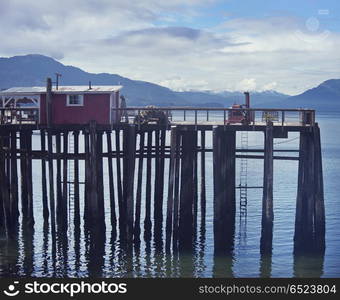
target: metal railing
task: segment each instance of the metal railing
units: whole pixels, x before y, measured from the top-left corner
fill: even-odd
[[[39,108],[27,107],[24,108],[22,107],[18,108],[0,108],[0,125],[22,125],[26,124],[30,125],[34,125],[39,123]]]
[[[286,126],[313,126],[315,123],[315,110],[307,109],[273,109],[251,108],[247,109],[231,108],[219,108],[177,107],[157,107],[153,108],[143,107],[129,107],[127,108],[113,108],[113,114],[115,114],[120,123],[133,123],[140,125],[135,117],[145,111],[162,111],[167,117],[170,124],[177,125],[231,125],[235,124],[254,125],[264,125],[270,121],[275,125]]]

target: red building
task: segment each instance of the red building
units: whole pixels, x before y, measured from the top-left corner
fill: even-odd
[[[58,89],[53,88],[52,93],[52,124],[58,125],[65,124],[86,124],[93,119],[99,124],[112,124],[117,122],[121,114],[114,110],[114,108],[122,108],[122,101],[120,95],[120,90],[123,86],[59,86]],[[0,106],[3,108],[15,109],[24,108],[24,115],[21,111],[20,120],[35,118],[39,124],[47,124],[46,99],[46,87],[15,87],[0,92],[1,101]],[[19,117],[17,114],[11,123],[18,123]]]

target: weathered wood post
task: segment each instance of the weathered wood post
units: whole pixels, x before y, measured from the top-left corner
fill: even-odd
[[[69,132],[64,130],[63,135],[63,173],[62,194],[62,201],[61,205],[62,209],[62,224],[65,228],[67,227],[68,219],[68,157],[67,159],[68,151],[68,138]]]
[[[32,163],[32,131],[28,131],[27,134],[27,161],[26,159],[27,165],[27,175],[28,199],[28,223],[29,227],[34,225],[33,204],[33,184]]]
[[[145,215],[144,226],[145,232],[144,237],[147,241],[151,238],[151,228],[152,224],[151,221],[151,187],[152,165],[152,133],[154,133],[150,130],[147,134],[148,134],[147,141],[147,162],[146,183],[145,204]]]
[[[98,161],[97,155],[98,153],[97,134],[96,121],[91,121],[89,125],[89,151],[90,149],[89,156],[89,176],[88,180],[89,188],[89,204],[88,202],[89,208],[89,213],[88,215],[91,226],[90,228],[94,228],[95,226],[100,224],[97,222],[102,222],[99,203],[98,186],[98,176],[97,171],[98,171],[97,167]]]
[[[108,164],[109,184],[110,204],[110,215],[112,230],[115,231],[116,229],[116,210],[115,203],[114,184],[113,171],[112,152],[112,148],[111,131],[107,131],[106,133],[107,139],[108,160]]]
[[[57,221],[59,225],[61,221],[63,216],[63,211],[62,186],[61,159],[61,135],[60,131],[55,133],[56,145],[56,152],[57,156],[56,161],[56,187],[57,205],[56,209],[57,213]]]
[[[235,153],[236,135],[234,131],[225,131],[223,126],[220,126],[213,129],[213,166],[214,188],[214,239],[215,253],[228,253],[233,250],[235,226],[235,212],[236,208],[235,197]]]
[[[314,220],[315,248],[316,252],[325,252],[325,214],[324,195],[323,176],[322,157],[321,144],[320,129],[317,123],[314,128],[314,135],[315,157],[315,171],[314,175],[315,185],[314,183],[315,191],[315,206],[314,210],[315,214]]]
[[[85,227],[86,225],[86,228],[90,221],[90,215],[89,217],[90,211],[89,213],[90,207],[90,196],[91,188],[90,190],[91,180],[91,172],[90,167],[91,169],[90,160],[90,143],[89,132],[86,130],[83,131],[84,136],[84,140],[85,158],[85,180],[84,201],[84,215]]]
[[[206,207],[206,190],[205,171],[205,130],[202,130],[201,133],[201,174],[200,180],[201,178],[201,191],[200,195],[201,205],[201,223],[203,229],[205,227]]]
[[[273,221],[274,217],[273,210],[273,123],[268,121],[265,131],[264,163],[263,188],[262,211],[261,234],[261,239],[260,248],[261,254],[266,254],[271,253],[272,249],[273,227]]]
[[[170,150],[169,171],[168,194],[167,212],[166,223],[166,248],[170,250],[171,236],[173,227],[174,201],[174,191],[175,173],[176,151],[177,132],[177,128],[172,126],[171,130],[170,145]]]
[[[46,168],[46,160],[47,156],[45,155],[46,149],[46,136],[45,131],[43,128],[41,131],[40,129],[41,147],[41,152],[42,150],[44,156],[41,160],[41,166],[42,172],[41,176],[42,176],[41,180],[42,184],[42,196],[43,212],[43,216],[45,221],[48,221],[49,215],[48,203],[47,192],[47,187]]]
[[[155,239],[159,239],[159,235],[160,231],[159,230],[161,225],[162,211],[162,199],[160,195],[160,131],[158,127],[155,131],[155,167],[154,188],[154,206],[153,204],[154,212],[153,214],[154,218],[154,237]]]
[[[52,238],[54,242],[55,234],[55,207],[54,186],[54,179],[53,160],[53,156],[52,158],[53,153],[52,134],[51,125],[51,121],[48,116],[49,116],[51,108],[50,106],[52,101],[52,82],[50,78],[47,78],[46,94],[47,112],[48,127],[47,136],[48,146],[47,144],[48,150],[48,158],[49,180],[49,195],[51,223],[51,228]],[[53,242],[53,246],[54,248],[54,244]]]
[[[78,228],[80,224],[80,200],[79,179],[79,160],[77,157],[79,153],[79,131],[75,131],[73,132],[74,138],[74,152],[75,156],[74,163],[74,222],[75,228]]]
[[[136,147],[136,130],[134,125],[130,125],[124,129],[123,134],[124,158],[123,171],[123,198],[125,210],[126,220],[126,238],[128,242],[132,241],[133,236],[134,206],[134,182]]]
[[[12,219],[15,224],[18,222],[19,213],[18,206],[18,182],[17,161],[17,133],[14,129],[11,133],[10,149],[11,155],[11,174],[10,187],[11,191],[10,195],[11,199],[11,215]]]
[[[184,130],[182,133],[182,154],[181,177],[180,203],[179,216],[179,250],[189,250],[193,248],[194,221],[193,210],[194,196],[193,192],[194,188],[194,154],[196,142],[196,131]]]
[[[4,142],[5,136],[0,134],[0,198],[1,208],[0,206],[1,214],[0,225],[3,227],[0,233],[5,235],[7,239],[10,237],[11,223],[10,206],[10,198],[8,186],[8,178],[6,170],[6,155],[4,149]]]
[[[25,131],[21,130],[23,131],[20,131],[20,171],[21,181],[20,179],[21,185],[21,211],[23,219],[27,220],[28,202],[28,191],[27,180],[28,176],[27,175],[28,170],[27,169],[27,154],[26,156],[27,148],[27,137]]]
[[[179,217],[179,208],[180,186],[180,179],[181,157],[181,146],[182,138],[181,133],[178,128],[176,128],[175,157],[175,164],[174,179],[173,212],[173,250],[176,252],[178,249]]]
[[[119,219],[119,227],[122,228],[125,226],[125,220],[123,202],[123,195],[122,180],[121,163],[121,159],[120,148],[121,150],[120,143],[120,129],[116,129],[115,133],[116,155],[116,159],[117,179],[117,193],[118,199]]]
[[[324,204],[323,185],[322,156],[321,152],[320,131],[317,123],[312,128],[300,133],[300,154],[298,180],[298,189],[296,207],[295,229],[294,242],[294,253],[305,252],[323,252],[325,249],[325,217]]]
[[[140,239],[140,230],[141,232],[140,226],[141,210],[142,190],[143,170],[144,145],[144,138],[145,134],[144,132],[140,132],[139,137],[140,137],[139,148],[140,149],[139,154],[138,170],[136,198],[135,220],[134,229],[134,239],[137,241],[141,240]]]
[[[96,190],[97,194],[98,208],[98,213],[99,221],[101,226],[105,225],[105,216],[104,209],[105,211],[104,202],[104,194],[103,173],[103,132],[101,131],[97,131],[96,148],[96,157],[97,161],[96,166],[97,186]]]

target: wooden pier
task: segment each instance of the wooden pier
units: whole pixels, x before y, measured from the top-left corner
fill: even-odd
[[[155,241],[162,242],[164,228],[166,249],[172,249],[181,251],[193,249],[193,241],[197,231],[198,217],[205,225],[206,205],[210,199],[206,197],[206,153],[212,152],[213,156],[214,212],[213,227],[215,251],[219,253],[227,253],[233,250],[235,227],[236,203],[235,166],[237,158],[262,159],[264,163],[261,236],[260,241],[262,254],[272,253],[274,209],[273,201],[274,171],[273,160],[298,160],[298,184],[294,241],[295,251],[325,251],[325,222],[320,131],[315,119],[315,112],[311,110],[246,109],[255,116],[249,123],[231,124],[227,121],[228,109],[204,108],[157,108],[168,115],[169,124],[143,124],[125,120],[118,124],[102,125],[92,122],[86,125],[40,125],[34,120],[9,122],[6,116],[13,116],[1,108],[0,144],[0,234],[11,240],[21,215],[24,226],[33,228],[35,222],[34,209],[35,202],[32,178],[32,160],[41,161],[41,196],[44,222],[51,224],[51,232],[66,231],[71,218],[78,231],[83,217],[85,228],[93,233],[105,231],[105,211],[110,213],[110,225],[128,245],[140,241],[142,231],[147,241],[153,236]],[[262,132],[264,137],[263,148],[245,151],[236,147],[236,134],[241,131]],[[280,156],[274,146],[274,138],[287,138],[289,132],[298,132],[300,136],[300,148],[286,153],[295,151],[299,156]],[[108,178],[109,207],[104,205],[104,167]],[[40,149],[32,149],[32,133],[40,132]],[[207,131],[212,131],[212,148],[207,147]],[[85,163],[85,174],[80,174],[80,162]],[[144,107],[124,109],[139,113]],[[278,112],[273,118],[269,117],[273,111]],[[72,175],[72,182],[68,182],[70,171]]]

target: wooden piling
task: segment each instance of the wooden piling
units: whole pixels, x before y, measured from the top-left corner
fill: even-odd
[[[2,212],[0,215],[2,218],[0,221],[1,225],[3,226],[3,230],[1,230],[4,234],[7,239],[10,237],[11,226],[10,205],[10,198],[7,181],[8,183],[8,178],[6,170],[6,166],[5,157],[6,157],[4,149],[4,142],[5,136],[1,135],[0,136],[0,199],[1,199],[0,203],[2,204],[1,208],[0,208]]]
[[[96,222],[99,221],[99,206],[97,189],[98,185],[97,176],[97,139],[96,126],[96,122],[91,121],[89,126],[90,140],[89,151],[90,149],[89,156],[89,169],[90,173],[89,184],[89,216],[91,227],[95,226]]]
[[[198,209],[198,178],[197,174],[198,170],[198,164],[197,145],[197,135],[198,131],[196,130],[194,131],[195,137],[194,146],[193,161],[194,159],[193,172],[193,181],[194,185],[193,194],[193,227],[195,235],[196,237],[197,229]]]
[[[32,131],[28,131],[27,134],[27,161],[26,159],[27,165],[27,177],[28,207],[28,223],[26,223],[30,226],[34,226],[33,205],[33,184],[32,163],[32,153],[31,155],[32,149]]]
[[[18,204],[18,182],[17,161],[17,133],[15,130],[11,132],[10,150],[11,156],[11,170],[10,174],[11,174],[10,186],[11,192],[10,191],[11,204],[10,208],[12,221],[16,224],[17,224],[19,215]]]
[[[262,212],[261,232],[261,236],[260,249],[261,254],[270,254],[272,250],[273,226],[273,221],[274,217],[273,210],[273,126],[272,122],[268,122],[265,130],[264,153],[264,164],[263,187]]]
[[[79,227],[80,223],[80,199],[79,178],[79,159],[75,157],[74,162],[74,224],[76,228]],[[79,131],[74,131],[73,136],[74,134],[74,152],[76,156],[79,152]]]
[[[201,167],[201,175],[200,179],[201,189],[200,195],[201,213],[201,224],[205,225],[206,209],[206,192],[205,173],[205,131],[201,129],[201,154],[200,152],[201,163],[200,167]]]
[[[235,210],[236,206],[235,199],[235,152],[236,136],[234,131],[225,131],[223,126],[213,128],[213,153],[214,205],[214,239],[215,253],[230,253],[233,249],[235,226]]]
[[[47,156],[45,156],[41,161],[41,167],[42,171],[41,175],[42,193],[43,214],[43,217],[46,222],[49,218],[48,200],[47,193],[47,187],[46,168],[46,162]],[[45,130],[40,130],[41,147],[41,151],[45,152],[46,150],[46,137]]]
[[[325,251],[325,214],[324,195],[323,176],[322,157],[321,144],[320,129],[317,123],[314,127],[314,135],[315,157],[315,163],[314,161],[315,166],[314,177],[315,185],[314,183],[315,191],[315,212],[314,210],[315,215],[314,219],[315,219],[314,223],[315,229],[314,227],[315,241],[315,250],[321,253]]]
[[[123,142],[124,151],[123,178],[123,199],[124,203],[126,218],[126,238],[128,242],[132,240],[133,236],[134,214],[134,175],[135,167],[136,145],[136,133],[135,126],[131,125],[124,129],[123,134],[124,139]]]
[[[54,185],[54,179],[53,160],[52,158],[53,152],[52,135],[50,119],[50,111],[51,107],[50,106],[47,110],[48,128],[47,134],[48,150],[48,158],[49,180],[49,195],[51,223],[52,243],[52,249],[56,248],[55,247],[55,208]],[[52,93],[52,82],[50,78],[47,79],[46,94],[46,101],[47,103],[51,103]]]
[[[171,237],[173,226],[173,214],[174,208],[173,210],[174,204],[174,190],[175,172],[176,152],[176,148],[177,134],[176,127],[172,127],[174,128],[171,128],[170,147],[169,173],[168,190],[167,214],[166,223],[166,244],[168,249],[170,247]]]
[[[96,157],[97,161],[96,165],[97,187],[97,191],[96,189],[97,194],[98,208],[98,215],[100,223],[100,225],[105,225],[105,216],[104,209],[105,211],[104,200],[104,193],[103,172],[103,132],[101,131],[97,131],[96,148]]]
[[[152,152],[152,136],[153,132],[152,131],[148,131],[147,142],[147,162],[146,183],[145,204],[145,217],[144,224],[145,234],[144,236],[147,241],[151,238],[151,225],[152,227],[151,218],[151,187],[152,165],[152,160],[151,156]]]
[[[154,219],[154,236],[157,240],[158,239],[159,233],[160,222],[162,215],[162,204],[161,202],[162,200],[160,196],[160,131],[158,127],[155,131],[155,167],[154,188],[154,203],[153,207],[154,209],[153,215]]]
[[[145,134],[144,132],[140,132],[139,137],[140,137],[139,144],[139,149],[140,149],[139,153],[138,173],[137,177],[137,181],[136,202],[135,214],[134,233],[134,237],[135,241],[139,241],[140,239],[140,234],[141,228],[140,230],[141,209],[142,192],[143,172],[143,168],[144,146],[144,138]]]
[[[90,200],[90,186],[91,182],[90,163],[90,145],[89,132],[85,130],[84,129],[83,135],[84,133],[84,140],[85,160],[85,179],[84,200],[84,217],[85,225],[89,224],[89,212],[90,208],[89,204]]]
[[[68,154],[68,131],[64,131],[63,134],[63,173],[62,194],[62,202],[61,204],[63,225],[65,229],[67,227],[68,213],[68,160],[66,155]]]
[[[20,171],[21,181],[20,179],[21,185],[21,210],[22,216],[25,221],[27,217],[28,205],[28,199],[27,174],[28,170],[27,169],[27,161],[26,163],[27,157],[26,153],[27,151],[27,139],[26,132],[21,130],[20,135],[20,151],[21,149],[20,158]]]
[[[125,222],[125,218],[124,216],[125,214],[123,204],[123,197],[122,180],[121,159],[120,148],[121,150],[120,143],[120,129],[116,129],[115,134],[116,154],[116,160],[117,180],[117,193],[118,199],[119,219],[119,224],[120,228],[124,227]]]
[[[63,203],[62,197],[62,193],[61,166],[61,158],[60,160],[61,152],[61,134],[60,132],[56,132],[55,134],[56,148],[57,159],[56,160],[56,190],[57,204],[56,210],[57,214],[57,220],[59,224],[62,219],[63,213],[63,207],[62,203]]]
[[[319,126],[316,124],[308,131],[300,133],[300,145],[298,179],[298,188],[296,206],[295,228],[294,241],[294,251],[296,254],[308,252],[324,252],[325,248],[325,215],[324,206],[322,161],[320,135]]]
[[[192,249],[193,245],[193,235],[194,231],[193,224],[193,205],[194,199],[193,195],[194,183],[194,161],[195,141],[196,143],[195,135],[195,131],[182,131],[182,154],[181,177],[180,202],[179,217],[179,250],[188,250]]]
[[[110,204],[110,218],[111,222],[112,230],[116,231],[116,209],[115,204],[114,183],[113,171],[112,152],[112,148],[111,131],[107,131],[106,133],[107,141],[107,149],[109,154],[108,157],[108,164],[109,184]]]
[[[178,247],[178,242],[179,222],[179,208],[180,186],[180,179],[181,157],[181,145],[182,139],[181,132],[176,127],[175,158],[175,164],[174,179],[173,212],[173,247],[174,251],[177,251]]]

